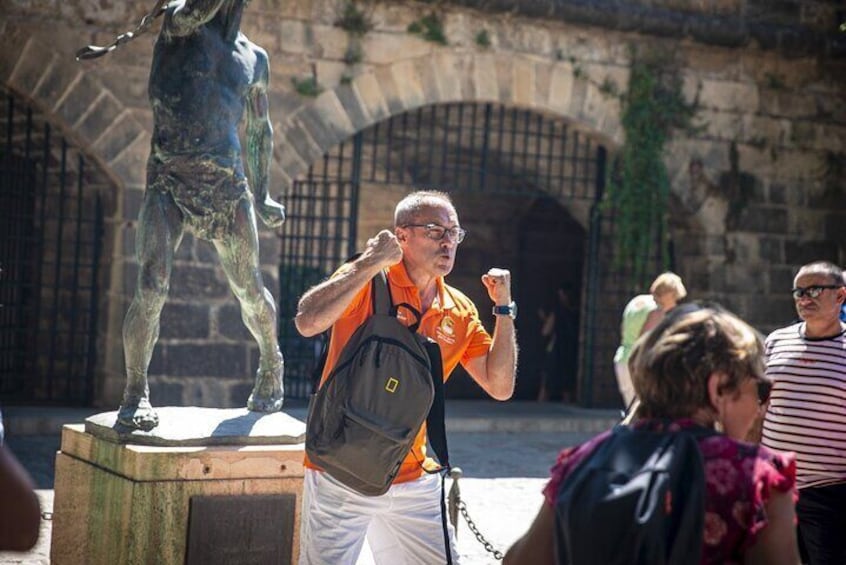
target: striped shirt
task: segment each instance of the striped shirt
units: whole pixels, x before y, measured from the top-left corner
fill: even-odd
[[[763,427],[762,444],[771,449],[795,452],[797,457],[797,486],[801,488],[827,485],[846,481],[846,331],[830,338],[816,339],[804,337],[805,323],[801,322],[772,332],[766,340],[767,375],[774,383]]]

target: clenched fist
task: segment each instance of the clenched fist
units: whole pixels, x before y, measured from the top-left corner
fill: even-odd
[[[369,258],[382,267],[388,267],[397,264],[402,260],[403,254],[402,249],[394,233],[388,230],[382,230],[375,236],[369,239],[362,255]]]
[[[488,292],[489,296],[495,305],[508,305],[511,301],[510,276],[510,271],[506,269],[496,268],[491,268],[486,275],[482,275],[481,279]]]

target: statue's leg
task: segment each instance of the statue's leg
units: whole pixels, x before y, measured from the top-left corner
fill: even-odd
[[[170,196],[155,190],[147,189],[140,214],[136,237],[136,255],[139,267],[136,290],[126,315],[123,327],[123,340],[127,380],[122,402],[118,414],[118,422],[131,428],[149,430],[158,425],[158,417],[149,401],[148,368],[159,333],[160,314],[167,297],[174,253],[181,240],[183,231],[181,214]]]
[[[240,302],[242,318],[246,326],[257,342],[260,355],[255,385],[246,405],[250,410],[262,412],[275,412],[281,409],[283,404],[283,376],[284,364],[277,337],[277,312],[272,296],[264,285],[260,269],[258,239],[254,207],[250,198],[243,198],[237,205],[232,231],[228,236],[213,242],[218,252],[231,289]]]

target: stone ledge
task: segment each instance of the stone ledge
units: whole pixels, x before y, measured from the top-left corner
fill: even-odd
[[[137,445],[168,447],[198,447],[228,445],[286,445],[303,443],[305,436],[305,423],[283,412],[268,414],[249,411],[245,408],[224,409],[193,407],[156,407],[160,422],[158,426],[149,432],[127,428],[117,424],[117,411],[105,412],[88,417],[85,421],[85,431],[93,436],[115,443],[131,443]]]

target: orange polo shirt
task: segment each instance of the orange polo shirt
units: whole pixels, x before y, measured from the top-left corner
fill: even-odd
[[[446,381],[459,362],[464,364],[471,359],[488,353],[492,339],[479,320],[478,312],[473,302],[458,290],[446,284],[441,276],[437,281],[437,295],[431,307],[424,313],[418,332],[436,341],[441,348],[444,380]],[[320,383],[321,387],[333,369],[345,345],[354,332],[372,313],[371,284],[367,284],[353,299],[332,327],[326,362]],[[403,262],[388,268],[387,275],[394,304],[408,303],[421,312],[421,302],[418,290],[408,276]],[[406,482],[420,477],[422,473],[421,464],[432,465],[433,461],[426,461],[426,427],[424,423],[416,437],[412,447],[402,464],[394,483]],[[404,309],[398,311],[398,320],[409,326],[414,320],[412,315]],[[305,466],[314,469],[320,469],[305,457]]]

